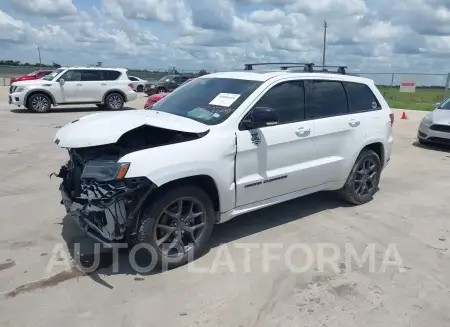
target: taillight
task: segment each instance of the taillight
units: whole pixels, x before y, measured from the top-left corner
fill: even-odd
[[[134,85],[131,83],[129,83],[128,86],[132,89],[134,89]]]
[[[390,113],[389,118],[390,116],[391,124],[391,128],[393,126],[394,120],[394,114],[392,113]]]

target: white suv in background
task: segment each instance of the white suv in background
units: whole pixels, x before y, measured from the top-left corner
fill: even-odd
[[[377,191],[382,171],[390,160],[393,142],[392,127],[394,117],[390,108],[372,80],[340,73],[316,72],[309,66],[307,71],[283,70],[259,73],[254,71],[213,73],[194,79],[155,104],[151,109],[85,116],[66,125],[57,132],[54,142],[60,147],[68,149],[69,160],[60,170],[62,202],[88,235],[107,246],[122,242],[149,244],[160,265],[177,266],[202,253],[206,249],[214,224],[222,223],[240,215],[318,191],[335,190],[348,202],[358,205],[369,202]]]
[[[52,106],[65,105],[95,104],[101,108],[116,110],[121,109],[126,102],[136,99],[137,95],[133,89],[133,85],[127,75],[127,69],[122,69],[87,67],[73,67],[71,68],[59,68],[41,79],[17,82],[13,83],[10,88],[9,103],[19,106],[23,106],[32,111],[40,113],[48,112]]]

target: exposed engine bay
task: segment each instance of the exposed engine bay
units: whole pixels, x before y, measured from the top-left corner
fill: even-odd
[[[80,226],[91,237],[105,244],[114,241],[125,241],[125,235],[137,225],[136,220],[147,197],[156,186],[145,177],[133,178],[126,178],[127,165],[118,162],[120,158],[129,153],[149,148],[184,142],[200,138],[207,133],[198,134],[174,131],[143,125],[126,133],[114,144],[90,147],[68,149],[69,159],[67,163],[61,167],[56,176],[62,178],[60,189],[62,196],[61,204],[65,206],[67,212],[76,217]]]

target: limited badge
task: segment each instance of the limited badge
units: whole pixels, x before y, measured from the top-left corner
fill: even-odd
[[[251,132],[251,140],[253,144],[258,145],[261,141],[261,140],[260,136],[258,132]]]

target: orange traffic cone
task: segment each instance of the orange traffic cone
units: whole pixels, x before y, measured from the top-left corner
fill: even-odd
[[[406,115],[406,113],[404,110],[401,117],[401,119],[406,120],[404,119],[408,119]]]

